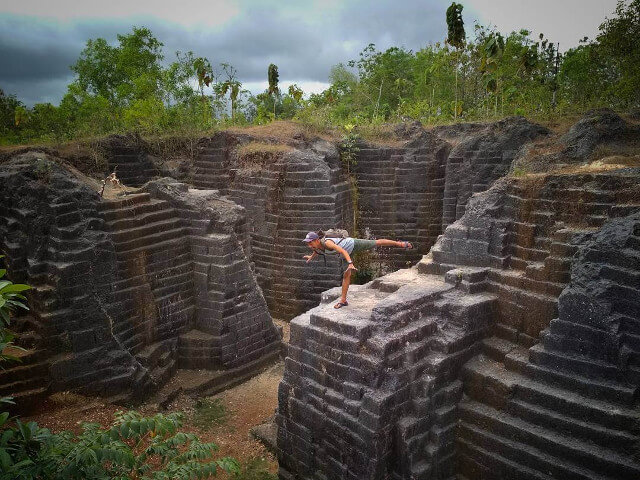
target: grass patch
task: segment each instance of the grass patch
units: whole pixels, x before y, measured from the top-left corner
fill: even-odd
[[[277,144],[254,141],[240,146],[237,151],[240,157],[247,157],[259,154],[276,155],[288,152],[292,150],[292,146],[281,144]]]
[[[242,465],[240,473],[236,474],[233,478],[237,480],[278,480],[278,475],[269,472],[269,464],[265,458],[257,457],[252,457],[247,462]]]
[[[83,404],[87,403],[88,399],[84,396],[71,392],[66,391],[64,392],[57,392],[49,396],[49,401],[53,404],[57,406],[67,406]]]
[[[640,141],[633,141],[631,142],[612,142],[598,145],[591,154],[590,159],[591,161],[597,160],[608,159],[612,157],[616,158],[621,157],[632,157],[640,155]],[[605,163],[614,163],[609,161]]]
[[[307,132],[305,126],[300,123],[293,121],[277,120],[264,125],[234,126],[225,129],[225,131],[233,133],[249,135],[258,139],[273,142],[291,142],[292,139],[305,140]]]
[[[512,176],[517,177],[522,177],[528,174],[528,172],[525,168],[521,167],[516,167],[513,169]]]
[[[239,166],[246,170],[255,170],[263,168],[274,163],[283,155],[293,149],[291,146],[283,144],[276,144],[257,141],[253,141],[238,147],[236,151]]]
[[[226,423],[229,417],[229,413],[220,399],[210,399],[204,398],[202,399],[198,399],[195,403],[193,412],[191,416],[191,423],[195,426],[203,430]]]

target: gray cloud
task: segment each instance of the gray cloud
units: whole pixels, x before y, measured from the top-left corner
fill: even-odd
[[[28,104],[44,101],[59,102],[71,77],[70,65],[74,63],[88,39],[102,37],[115,44],[117,34],[130,32],[133,25],[149,27],[163,44],[166,62],[175,61],[175,51],[192,51],[199,56],[206,56],[215,64],[226,62],[235,66],[242,81],[254,84],[265,80],[267,67],[271,63],[278,64],[281,81],[310,82],[326,82],[331,66],[355,58],[368,43],[375,43],[380,50],[394,45],[416,50],[432,42],[441,41],[446,37],[445,12],[449,2],[441,0],[352,0],[348,1],[252,0],[226,0],[221,4],[211,1],[201,3],[203,19],[215,19],[216,11],[226,5],[229,14],[236,6],[239,13],[225,17],[226,21],[208,26],[202,24],[190,26],[189,22],[173,23],[166,14],[165,19],[149,16],[138,16],[95,19],[75,15],[72,10],[67,11],[69,20],[61,21],[65,12],[56,10],[58,20],[23,15],[0,13],[0,88],[16,95]],[[472,33],[475,18],[483,18],[480,10],[487,7],[489,0],[469,0],[464,12],[468,35]],[[500,20],[493,12],[490,20]],[[180,21],[181,13],[177,10],[175,17]]]
[[[373,2],[358,0],[324,9],[317,4],[311,15],[298,5],[247,1],[240,14],[218,27],[188,27],[151,17],[113,18],[107,20],[81,19],[64,22],[56,22],[38,17],[0,14],[0,87],[29,104],[42,101],[59,101],[71,76],[69,66],[74,63],[88,39],[102,37],[115,43],[117,33],[130,32],[133,25],[149,27],[163,44],[166,62],[175,60],[175,50],[185,51],[192,50],[195,54],[208,57],[213,63],[228,62],[235,66],[242,81],[255,82],[265,80],[268,63],[278,64],[282,81],[325,82],[332,65],[357,57],[357,53],[371,41],[383,49],[393,44],[415,49],[429,42],[442,39],[444,32],[444,3],[436,0],[417,0]]]

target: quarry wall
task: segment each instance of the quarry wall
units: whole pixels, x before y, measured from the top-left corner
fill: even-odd
[[[2,245],[12,279],[34,285],[32,314],[19,319],[20,343],[29,349],[19,370],[4,372],[4,392],[23,395],[22,406],[53,390],[73,390],[106,396],[137,394],[141,396],[165,383],[180,368],[232,369],[276,356],[279,340],[268,313],[287,320],[318,305],[322,292],[340,283],[344,265],[335,255],[306,264],[301,256],[310,253],[301,240],[308,231],[339,226],[366,238],[395,238],[414,242],[415,250],[382,250],[365,260],[384,272],[416,263],[429,249],[440,233],[447,202],[442,197],[456,188],[456,202],[464,205],[469,188],[458,185],[489,184],[507,170],[518,142],[525,143],[546,132],[523,119],[513,119],[496,126],[467,125],[461,132],[428,132],[414,124],[399,131],[394,147],[362,143],[349,179],[335,142],[319,139],[293,138],[286,142],[223,132],[197,142],[195,160],[172,170],[154,156],[151,147],[139,137],[113,135],[98,142],[98,152],[106,162],[104,175],[114,171],[127,188],[146,184],[139,192],[99,199],[100,184],[71,167],[48,150],[19,154],[1,164],[3,186]],[[478,159],[492,158],[492,167],[479,171],[467,160],[465,170],[451,171],[451,155],[460,134]],[[170,170],[194,188],[174,180],[148,181]]]
[[[637,409],[640,362],[639,260],[639,169],[601,162],[597,168],[583,168],[596,148],[634,137],[639,131],[611,112],[595,112],[582,119],[562,139],[521,117],[485,125],[463,124],[426,131],[414,125],[402,127],[392,145],[361,144],[349,179],[335,142],[297,137],[286,141],[224,131],[197,143],[196,158],[174,170],[179,179],[148,180],[167,170],[141,141],[115,136],[104,141],[110,172],[114,167],[126,185],[145,185],[135,191],[99,199],[100,185],[48,151],[20,153],[0,163],[0,245],[12,280],[35,286],[28,296],[32,311],[15,319],[19,343],[26,348],[20,364],[0,373],[0,394],[11,394],[25,410],[53,391],[70,390],[124,400],[156,390],[180,368],[226,370],[255,367],[280,355],[280,336],[270,317],[293,318],[277,414],[279,459],[282,479],[447,479],[459,474],[467,478],[638,478],[640,468],[634,449],[640,438],[640,420]],[[350,289],[349,308],[333,310],[343,267],[335,256],[306,265],[301,257],[309,252],[301,240],[308,230],[339,226],[364,237],[410,240],[417,249],[378,252],[365,260],[380,265],[381,272],[402,269]],[[501,178],[515,169],[538,172]]]
[[[609,115],[599,113],[580,121],[560,143],[552,159],[572,168],[563,172],[510,177],[467,199],[460,219],[447,227],[430,252],[416,266],[378,278],[367,285],[352,287],[348,308],[335,311],[331,304],[339,295],[338,288],[325,292],[323,303],[291,321],[291,343],[280,388],[276,425],[281,479],[447,479],[459,476],[470,479],[555,478],[608,479],[637,478],[640,472],[635,446],[640,439],[638,356],[640,349],[638,330],[638,213],[640,209],[639,169],[620,166],[593,170],[581,168],[600,141],[613,123]],[[537,166],[550,160],[547,153],[533,159]],[[578,162],[565,152],[584,151]],[[589,139],[589,146],[576,145],[576,139]],[[468,181],[457,177],[451,180],[460,185]],[[638,130],[626,124],[627,133]]]
[[[212,191],[195,191],[171,179],[146,184],[146,192],[134,193],[115,199],[100,199],[97,186],[79,172],[41,153],[26,153],[4,163],[0,172],[3,212],[0,221],[1,250],[6,253],[11,279],[34,286],[29,295],[31,314],[17,319],[18,340],[27,348],[19,365],[2,372],[2,392],[13,396],[24,409],[50,391],[68,390],[111,397],[141,397],[159,387],[179,368],[234,368],[277,357],[281,342],[243,249],[248,243],[244,210]]]
[[[273,316],[289,319],[319,304],[321,292],[339,283],[344,268],[339,259],[329,256],[306,266],[300,258],[309,251],[301,241],[308,231],[338,227],[364,238],[390,238],[410,241],[417,247],[413,250],[381,249],[366,258],[361,266],[375,275],[415,264],[433,245],[443,226],[460,217],[469,196],[479,188],[483,189],[508,171],[517,151],[529,142],[546,134],[547,130],[522,118],[514,118],[492,125],[469,125],[459,131],[426,131],[415,124],[397,132],[397,140],[392,147],[361,142],[351,171],[353,183],[348,177],[335,144],[324,140],[294,141],[279,153],[267,153],[276,142],[257,144],[254,137],[223,133],[200,141],[197,157],[190,172],[189,182],[197,188],[216,189],[247,209],[251,240],[250,259],[255,265],[258,280]],[[265,153],[243,154],[243,147],[248,145],[264,149]],[[451,207],[455,213],[451,218],[445,216]],[[354,207],[357,211],[357,223],[354,228]]]

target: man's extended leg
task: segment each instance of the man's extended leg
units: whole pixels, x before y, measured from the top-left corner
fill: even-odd
[[[376,242],[376,246],[388,246],[402,248],[408,248],[410,249],[414,247],[408,242],[397,241],[386,239],[377,239]]]

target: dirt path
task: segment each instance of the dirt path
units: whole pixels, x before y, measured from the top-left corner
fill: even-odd
[[[232,456],[248,469],[241,477],[245,480],[274,480],[277,469],[277,459],[259,442],[250,435],[250,429],[267,421],[274,415],[277,407],[277,389],[283,373],[284,364],[280,362],[270,367],[263,372],[244,383],[206,399],[221,405],[225,420],[221,423],[203,427],[195,425],[196,401],[201,400],[184,395],[179,396],[164,410],[160,409],[157,404],[146,403],[136,409],[145,415],[152,415],[156,413],[185,412],[185,419],[183,430],[197,433],[202,440],[214,442],[221,448],[217,456]],[[55,432],[66,430],[80,433],[82,422],[94,422],[106,427],[113,423],[113,414],[122,408],[99,400],[66,393],[57,393],[48,400],[39,413],[24,419],[37,422],[40,426],[48,428]],[[285,339],[288,343],[289,324],[285,322],[275,321],[283,327]]]

